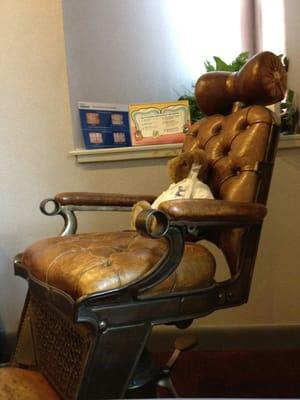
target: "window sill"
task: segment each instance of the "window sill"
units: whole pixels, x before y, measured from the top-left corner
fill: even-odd
[[[169,145],[139,146],[129,147],[97,149],[76,149],[69,152],[69,155],[76,157],[78,163],[106,162],[111,161],[135,160],[142,159],[170,158],[179,154],[181,150],[182,144],[171,144]],[[278,149],[285,149],[300,148],[300,134],[295,134],[293,135],[281,135],[279,142]]]
[[[171,144],[169,145],[138,146],[128,147],[113,148],[95,149],[77,149],[69,152],[70,155],[76,157],[78,163],[103,162],[112,161],[134,160],[141,159],[166,158],[173,157],[179,154],[181,150],[182,144]]]
[[[293,134],[289,135],[281,135],[280,138],[279,142],[278,149],[283,149],[300,148],[300,134]]]

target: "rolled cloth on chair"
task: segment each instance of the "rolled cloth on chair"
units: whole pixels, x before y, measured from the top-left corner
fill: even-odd
[[[252,57],[239,71],[234,73],[226,72],[209,72],[201,76],[198,80],[195,87],[195,94],[198,105],[205,114],[210,115],[218,113],[225,114],[230,112],[233,104],[236,100],[242,102],[246,105],[268,105],[276,103],[282,99],[286,90],[287,82],[287,76],[286,71],[279,57],[270,52],[261,52]]]

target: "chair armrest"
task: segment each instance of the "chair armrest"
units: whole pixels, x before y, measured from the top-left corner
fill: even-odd
[[[156,197],[152,195],[137,195],[117,194],[101,193],[79,192],[64,192],[58,194],[53,198],[43,200],[40,204],[40,209],[44,214],[49,216],[60,215],[64,218],[64,226],[59,236],[64,236],[76,233],[77,227],[77,220],[75,212],[84,211],[130,211],[132,206],[139,201],[146,200],[149,202],[153,202]]]
[[[136,221],[136,228],[139,233],[145,236],[156,238],[163,237],[167,238],[169,245],[168,251],[160,265],[154,271],[131,287],[133,289],[138,290],[140,293],[152,287],[166,278],[176,269],[180,262],[183,252],[184,246],[184,242],[194,236],[195,239],[200,240],[203,236],[202,228],[223,228],[246,227],[250,225],[260,224],[263,220],[267,212],[266,208],[263,204],[218,200],[198,199],[200,200],[174,200],[161,203],[158,210],[151,209],[145,210],[138,214]],[[156,223],[153,224],[153,217]]]
[[[220,200],[201,199],[197,200],[177,200],[167,201],[160,204],[159,209],[168,215],[171,220],[180,221],[185,221],[197,223],[203,223],[203,225],[209,225],[222,226],[230,224],[231,226],[238,225],[258,224],[262,222],[267,212],[265,205],[257,203],[251,203]]]
[[[56,195],[54,199],[61,205],[65,206],[70,205],[75,205],[82,206],[80,205],[93,206],[119,206],[130,207],[139,201],[145,200],[151,203],[155,200],[156,196],[152,195],[131,195],[125,194],[103,193],[79,192],[64,192]]]

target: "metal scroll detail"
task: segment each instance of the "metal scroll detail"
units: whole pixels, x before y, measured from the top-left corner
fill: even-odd
[[[137,231],[142,235],[154,238],[158,238],[163,237],[167,239],[168,243],[168,250],[163,259],[159,263],[156,268],[154,268],[140,280],[131,286],[131,290],[137,293],[141,293],[149,289],[158,284],[168,277],[177,267],[181,261],[184,249],[184,239],[182,230],[177,226],[173,225],[166,214],[160,211],[152,209],[149,209],[141,212],[137,217],[136,224]]]
[[[44,199],[40,204],[40,209],[45,215],[50,216],[61,215],[64,221],[64,226],[62,230],[58,236],[67,236],[76,233],[77,229],[77,219],[73,209],[69,206],[62,206],[54,199]],[[52,204],[53,208],[50,210],[47,208]]]
[[[80,205],[61,205],[57,200],[50,198],[43,200],[40,204],[40,209],[42,213],[48,216],[53,216],[58,215],[62,216],[64,222],[64,226],[59,236],[67,236],[76,233],[78,224],[77,219],[75,212],[84,211],[130,211],[132,207],[126,206],[112,206]],[[51,210],[48,208],[52,206]]]

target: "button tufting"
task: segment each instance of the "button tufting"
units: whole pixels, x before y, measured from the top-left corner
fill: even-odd
[[[246,130],[249,126],[249,125],[245,120],[240,126],[239,128],[241,132],[242,131]]]
[[[112,265],[112,264],[111,260],[107,259],[104,264],[105,267],[108,267]]]
[[[31,274],[39,280],[65,292],[74,299],[97,292],[101,292],[126,286],[145,276],[165,255],[167,247],[166,239],[152,239],[143,237],[132,231],[117,232],[78,235],[76,242],[70,237],[45,239],[34,244],[23,252],[22,261],[26,269],[30,270]],[[151,289],[151,293],[166,293],[172,291],[176,279],[176,290],[184,290],[188,288],[201,288],[211,284],[215,270],[215,261],[211,253],[199,244],[186,243],[182,260],[173,275]],[[87,242],[94,243],[89,252],[84,252],[84,246]],[[114,244],[125,250],[114,252]],[[77,250],[76,258],[70,250],[74,248]],[[49,264],[55,260],[55,266],[49,269]]]
[[[223,148],[222,152],[223,156],[227,156],[230,152],[231,148],[231,146],[227,145],[226,144]]]
[[[220,134],[222,130],[222,126],[221,124],[217,126],[212,130],[212,134],[215,136]]]

